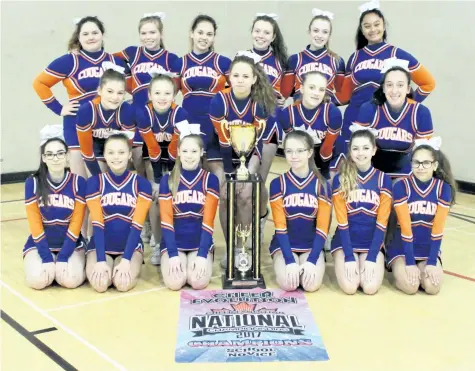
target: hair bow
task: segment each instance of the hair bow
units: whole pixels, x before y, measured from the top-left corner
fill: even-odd
[[[64,141],[63,130],[63,125],[59,124],[56,124],[52,125],[47,125],[41,129],[40,134],[40,145],[44,145],[43,144],[50,139],[56,138],[60,139]]]
[[[414,142],[413,150],[418,147],[422,145],[426,145],[431,147],[432,148],[437,151],[439,151],[442,143],[442,141],[441,137],[433,137],[429,139],[421,138],[423,139],[416,139]]]
[[[185,137],[193,134],[198,135],[203,134],[200,130],[200,124],[190,124],[186,119],[175,124],[175,126],[178,130],[180,133],[180,140],[181,140]]]
[[[144,13],[142,19],[144,18],[151,17],[157,17],[161,19],[163,21],[166,17],[166,13],[162,12],[156,12],[154,13]]]
[[[397,57],[394,57],[386,59],[385,58],[384,63],[381,72],[382,74],[387,72],[390,69],[394,67],[399,67],[403,69],[408,72],[410,72],[409,69],[409,61],[396,58]]]
[[[106,61],[102,63],[102,67],[104,71],[105,71],[110,69],[125,75],[125,68],[117,65],[109,61]]]
[[[275,20],[276,22],[279,18],[279,16],[277,14],[273,13],[256,13],[256,17],[259,17],[266,16]]]
[[[325,11],[315,8],[312,9],[312,14],[314,17],[319,16],[321,16],[329,18],[331,20],[335,19],[334,18],[334,13],[327,11]]]
[[[240,56],[244,56],[253,60],[254,62],[254,64],[256,64],[260,62],[262,58],[258,54],[251,51],[247,51],[247,50],[245,51],[238,51],[236,55],[236,57]]]
[[[349,130],[353,133],[357,132],[358,131],[368,131],[376,137],[377,137],[378,133],[378,130],[374,128],[372,128],[355,123],[351,123],[353,124],[349,127]]]
[[[318,136],[317,131],[312,129],[310,126],[302,125],[300,126],[295,126],[293,129],[296,131],[301,131],[305,132],[311,136],[313,140],[315,145],[320,144],[321,144],[321,141],[319,137]]]
[[[178,76],[179,75],[173,72],[164,70],[162,67],[153,66],[149,71],[149,75],[153,77],[160,75],[169,76],[167,77],[173,78],[177,78]]]
[[[360,14],[364,13],[364,12],[376,9],[380,9],[380,4],[379,0],[372,0],[372,1],[365,3],[359,6],[358,8],[360,12]]]

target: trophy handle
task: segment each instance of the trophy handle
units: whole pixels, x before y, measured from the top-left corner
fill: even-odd
[[[227,120],[223,120],[220,122],[221,128],[221,130],[222,134],[228,143],[230,143],[230,136],[226,136],[228,135],[225,133],[229,132],[229,124]]]

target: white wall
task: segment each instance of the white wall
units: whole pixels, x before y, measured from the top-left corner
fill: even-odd
[[[274,12],[280,15],[279,22],[291,55],[304,48],[308,40],[306,31],[310,20],[312,6],[335,12],[332,48],[346,60],[354,50],[354,39],[359,13],[357,9],[359,2],[330,1],[324,2],[303,2],[291,1],[269,2],[264,1],[178,2],[130,2],[126,1],[52,2],[1,2],[1,137],[2,173],[34,170],[38,163],[39,129],[49,123],[59,123],[62,119],[46,109],[32,88],[32,82],[36,75],[55,58],[65,53],[68,40],[73,30],[72,18],[88,15],[97,15],[106,25],[106,51],[114,52],[138,43],[137,22],[144,12],[166,11],[167,15],[165,22],[165,41],[167,48],[181,56],[189,51],[188,32],[192,19],[199,13],[209,14],[218,21],[217,51],[231,58],[237,50],[251,47],[250,26],[256,12]],[[414,54],[435,76],[437,88],[424,103],[431,109],[436,133],[443,137],[443,148],[451,161],[457,179],[475,182],[475,168],[472,149],[475,145],[475,125],[471,108],[475,104],[473,68],[471,64],[475,59],[474,2],[420,2],[382,1],[382,9],[388,21],[389,42]],[[61,103],[66,101],[66,95],[63,86],[59,85],[53,89]]]

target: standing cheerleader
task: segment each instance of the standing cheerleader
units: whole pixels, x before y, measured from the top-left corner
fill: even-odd
[[[259,64],[261,58],[257,54],[247,51],[238,52],[230,67],[230,78],[231,88],[217,94],[212,100],[210,106],[210,117],[219,136],[219,141],[224,169],[217,172],[221,189],[220,220],[225,236],[227,223],[227,191],[225,179],[225,174],[233,173],[235,165],[239,164],[239,159],[228,140],[229,136],[228,130],[222,128],[221,123],[225,121],[231,126],[236,125],[253,125],[257,128],[262,124],[266,124],[269,112],[274,112],[276,104],[274,92],[262,68]],[[240,183],[236,185],[237,199],[237,207],[238,213],[236,223],[240,223],[244,226],[250,225],[252,214],[252,183]],[[258,173],[262,154],[262,141],[260,137],[263,133],[258,131],[257,144],[248,156],[247,160],[249,172],[253,174]],[[261,224],[267,213],[266,207],[260,212]],[[225,259],[221,263],[225,265]]]
[[[69,161],[72,172],[86,178],[86,171],[83,160],[79,151],[79,144],[76,129],[76,114],[80,107],[93,99],[96,95],[99,84],[99,80],[103,73],[102,63],[106,61],[123,66],[123,61],[112,55],[104,52],[103,45],[103,38],[105,30],[103,23],[96,17],[87,16],[81,19],[76,23],[75,30],[68,44],[68,53],[56,59],[34,80],[33,87],[46,106],[58,115],[63,116],[64,137],[70,151],[69,156]],[[65,87],[70,101],[62,106],[53,94],[51,88],[61,81]]]
[[[154,75],[148,87],[148,92],[150,101],[145,105],[137,107],[136,114],[136,121],[141,135],[146,144],[147,152],[150,157],[153,174],[147,178],[151,181],[153,192],[153,203],[150,209],[150,216],[153,239],[149,239],[152,250],[150,260],[153,265],[160,265],[160,243],[154,243],[161,241],[161,234],[158,203],[159,186],[162,176],[162,165],[164,161],[168,164],[167,168],[171,170],[177,155],[177,135],[180,130],[176,127],[176,123],[185,122],[187,118],[187,114],[185,110],[174,103],[173,102],[176,92],[176,86],[170,73],[155,70],[149,72]]]
[[[403,50],[387,43],[387,34],[384,15],[379,8],[379,1],[372,1],[359,7],[361,13],[356,36],[356,51],[350,57],[347,63],[345,78],[342,89],[342,101],[350,101],[344,115],[341,147],[346,148],[344,141],[348,142],[350,135],[349,127],[357,118],[361,105],[371,100],[376,89],[380,86],[381,74],[385,59],[396,57],[408,61],[408,67],[413,81],[419,86],[414,94],[414,101],[421,102],[435,89],[435,80],[429,72],[414,56]]]
[[[297,54],[292,55],[289,60],[285,83],[281,90],[284,96],[289,96],[293,89],[295,91],[294,100],[299,99],[304,75],[309,72],[319,72],[326,76],[327,80],[327,92],[333,103],[340,104],[340,101],[337,95],[341,88],[343,83],[345,72],[345,65],[343,59],[330,49],[330,38],[332,33],[334,14],[330,12],[317,9],[312,10],[313,17],[309,24],[308,31],[310,39],[310,43],[305,50]]]
[[[287,65],[288,57],[284,39],[277,22],[278,16],[274,14],[257,13],[251,29],[251,33],[253,44],[252,52],[255,53],[261,57],[260,64],[268,78],[269,82],[273,88],[277,99],[278,110],[283,107],[286,99],[281,93],[281,87],[285,84],[284,79],[284,73],[287,69]],[[263,134],[263,143],[262,156],[260,168],[260,174],[265,184],[274,158],[276,154],[278,145],[278,129],[275,117],[277,113],[269,113],[270,116]],[[268,200],[268,191],[266,187],[262,187],[261,203],[260,210],[267,210]],[[261,219],[261,229],[263,230],[267,217]],[[266,216],[270,213],[268,210]]]
[[[165,285],[172,290],[179,290],[187,283],[194,289],[203,289],[207,287],[211,278],[214,253],[213,234],[214,222],[219,200],[219,181],[215,175],[202,169],[200,164],[204,151],[203,142],[199,133],[199,129],[192,125],[183,125],[180,137],[177,161],[171,173],[163,176],[160,185],[160,198],[161,220],[163,235],[161,246],[162,252],[161,270]]]
[[[111,64],[105,65],[106,70],[102,76],[99,83],[98,94],[99,98],[89,102],[81,107],[78,112],[76,124],[78,138],[81,150],[90,175],[96,175],[103,171],[107,171],[107,166],[104,160],[104,144],[107,137],[113,132],[122,130],[128,132],[132,139],[135,134],[135,128],[133,107],[124,101],[126,84],[126,81],[123,68]]]
[[[130,83],[127,90],[131,92],[133,98],[133,102],[136,107],[142,107],[146,105],[149,99],[148,90],[149,84],[152,78],[150,72],[154,71],[163,72],[171,71],[171,67],[177,59],[177,55],[166,50],[164,45],[163,36],[163,24],[166,14],[162,12],[144,14],[140,20],[138,25],[138,29],[141,46],[129,46],[120,52],[115,54],[124,59],[127,63],[130,69],[131,75]],[[143,163],[148,157],[146,150],[141,148],[144,146],[142,138],[138,130],[134,139],[133,158],[134,166],[140,175],[144,175],[147,167],[147,162]]]
[[[80,231],[85,211],[85,201],[86,183],[84,178],[70,172],[67,166],[68,147],[62,138],[63,129],[61,125],[46,126],[41,132],[41,157],[39,169],[25,181],[25,201],[27,217],[31,234],[28,239],[23,250],[25,275],[28,286],[39,290],[51,285],[54,280],[63,287],[74,288],[82,284],[85,278],[85,244],[81,235]]]
[[[384,76],[379,88],[375,91],[373,101],[362,104],[358,117],[357,124],[377,129],[377,142],[378,150],[373,159],[373,166],[394,178],[407,176],[411,173],[410,158],[410,152],[416,139],[432,137],[433,131],[433,126],[430,112],[427,107],[407,98],[410,91],[410,73],[407,67],[409,62],[393,58],[385,60],[382,72]]]
[[[343,154],[336,153],[334,149],[335,143],[340,134],[342,123],[342,116],[340,111],[334,104],[329,102],[326,91],[327,81],[326,76],[319,72],[309,72],[302,77],[301,95],[301,99],[293,104],[280,111],[277,118],[277,122],[279,127],[279,142],[282,135],[298,128],[307,131],[314,140],[314,159],[316,164],[323,176],[329,179],[333,178],[343,156]]]
[[[193,20],[190,33],[192,51],[176,61],[171,70],[180,76],[178,81],[183,95],[183,107],[188,113],[190,123],[197,123],[201,125],[206,154],[206,167],[215,174],[222,170],[221,160],[218,139],[209,116],[210,101],[216,93],[224,89],[231,62],[230,59],[214,52],[214,43],[217,27],[215,20],[211,17],[206,15],[199,15]]]
[[[350,140],[348,157],[343,163],[341,172],[335,176],[333,187],[333,201],[338,224],[336,232],[331,243],[331,250],[334,260],[336,277],[340,288],[347,294],[354,294],[360,285],[364,293],[372,295],[378,291],[384,278],[384,257],[382,251],[384,240],[392,203],[392,185],[389,176],[371,166],[371,160],[376,151],[376,146],[374,130],[355,125],[351,129],[353,133]]]
[[[91,217],[93,228],[93,235],[89,243],[87,254],[86,271],[87,277],[92,287],[99,292],[105,292],[111,283],[120,291],[127,291],[135,287],[138,281],[143,260],[143,245],[140,234],[151,203],[152,191],[150,184],[147,180],[130,172],[127,168],[132,155],[128,137],[124,134],[113,134],[106,139],[104,146],[104,156],[109,169],[106,173],[95,175],[88,179],[86,198]]]
[[[325,261],[322,249],[326,241],[330,223],[331,213],[331,200],[329,186],[316,167],[313,158],[313,139],[307,132],[296,130],[287,135],[284,142],[284,152],[291,169],[277,178],[273,179],[270,185],[270,200],[273,218],[276,230],[271,242],[270,247],[277,282],[281,289],[288,291],[293,291],[301,284],[304,290],[311,292],[318,290],[322,283],[325,267]]]
[[[437,294],[440,290],[442,284],[443,272],[441,258],[441,246],[445,224],[451,205],[455,204],[456,187],[449,162],[445,156],[440,150],[441,137],[435,137],[429,140],[425,139],[417,140],[412,155],[411,162],[413,173],[407,178],[395,183],[394,190],[395,208],[399,225],[392,241],[387,247],[387,261],[393,272],[396,287],[407,294],[413,294],[417,292],[420,285],[429,294]]]

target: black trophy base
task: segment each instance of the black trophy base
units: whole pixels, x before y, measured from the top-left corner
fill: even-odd
[[[223,289],[248,289],[259,288],[266,289],[266,285],[262,274],[260,274],[258,280],[251,276],[251,270],[246,276],[242,277],[241,272],[236,269],[234,271],[234,277],[232,280],[228,278],[226,274],[223,274],[222,279]]]

